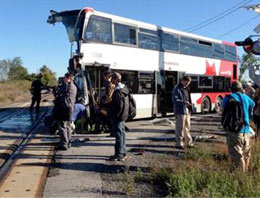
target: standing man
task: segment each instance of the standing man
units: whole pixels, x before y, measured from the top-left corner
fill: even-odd
[[[34,112],[33,111],[33,108],[36,102],[36,113],[39,113],[40,111],[41,92],[41,90],[42,90],[44,86],[42,82],[41,83],[42,74],[40,73],[36,76],[36,80],[33,81],[31,87],[30,92],[31,90],[32,98],[30,109],[30,113]]]
[[[59,132],[60,138],[60,142],[58,146],[59,151],[60,150],[66,150],[71,146],[72,122],[72,115],[73,109],[75,102],[77,93],[77,89],[73,81],[73,77],[72,74],[66,73],[63,79],[62,83],[58,89],[53,112],[55,119],[58,120]]]
[[[175,132],[176,136],[176,148],[180,149],[184,149],[184,143],[183,141],[185,140],[186,145],[188,148],[193,147],[193,143],[192,138],[190,134],[190,116],[192,109],[192,105],[190,93],[188,86],[189,86],[191,81],[191,77],[189,76],[183,76],[179,84],[175,86],[172,92],[172,99],[175,117],[176,119],[176,128]]]
[[[250,134],[249,123],[250,115],[255,104],[253,100],[248,96],[246,94],[242,93],[243,88],[241,82],[239,81],[234,81],[231,86],[231,90],[232,92],[231,97],[238,102],[242,103],[244,118],[244,123],[242,127],[239,131],[240,132],[235,132],[227,131],[226,137],[227,141],[228,149],[230,157],[233,163],[235,168],[241,168],[245,173],[248,169],[251,152]],[[223,99],[222,104],[222,108],[224,109],[229,101],[229,97],[227,96]]]
[[[126,148],[125,121],[126,121],[128,117],[129,105],[129,96],[128,98],[129,91],[124,84],[121,83],[121,74],[114,72],[111,77],[111,83],[115,85],[115,87],[112,98],[109,115],[111,117],[113,134],[116,139],[115,146],[115,154],[109,158],[110,160],[115,161],[124,161],[126,158]]]

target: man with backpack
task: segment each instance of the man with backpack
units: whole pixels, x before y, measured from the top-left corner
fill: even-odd
[[[123,83],[121,83],[121,74],[114,72],[111,77],[111,83],[115,85],[115,88],[113,93],[112,100],[110,107],[109,116],[111,117],[113,134],[116,139],[115,144],[115,154],[109,158],[109,160],[114,161],[124,161],[126,158],[126,147],[125,122],[128,118],[129,114],[129,91]]]
[[[223,113],[221,122],[222,122],[223,127],[227,132],[226,136],[229,154],[232,162],[233,162],[234,168],[242,168],[243,172],[247,171],[249,164],[251,152],[250,133],[249,125],[251,112],[255,104],[253,100],[241,91],[243,90],[242,85],[240,81],[233,81],[231,87],[232,94],[225,97],[222,102]]]

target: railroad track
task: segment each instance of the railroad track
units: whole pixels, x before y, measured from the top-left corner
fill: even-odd
[[[13,117],[18,116],[24,112],[29,106],[31,104],[29,104],[25,105],[26,106],[20,108],[16,108],[5,110],[3,110],[0,114],[0,123],[1,123],[7,120],[12,118]],[[49,96],[53,94],[49,93],[45,95],[44,95],[41,100],[44,100]],[[11,110],[11,114],[10,112]]]
[[[9,146],[8,151],[7,153],[1,153],[0,155],[2,160],[0,163],[0,184],[2,183],[8,173],[8,172],[12,166],[12,165],[20,154],[30,138],[36,131],[43,119],[49,111],[49,108],[45,108],[47,109],[40,115],[38,120],[30,127],[19,137],[17,139],[13,144]]]

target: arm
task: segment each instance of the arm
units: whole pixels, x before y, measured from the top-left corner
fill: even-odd
[[[179,105],[183,105],[184,103],[182,94],[179,88],[177,87],[176,88],[175,87],[173,91],[173,95],[172,98],[174,104],[175,102],[178,106],[179,103]]]

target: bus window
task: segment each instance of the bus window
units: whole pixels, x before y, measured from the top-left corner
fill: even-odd
[[[114,26],[114,41],[116,42],[128,44],[135,45],[137,44],[136,39],[136,29],[133,27],[126,25],[115,23]]]
[[[233,79],[236,80],[237,78],[237,65],[233,65]]]
[[[161,34],[162,42],[161,40],[162,44],[162,48],[163,50],[176,51],[178,52],[179,50],[179,39],[177,35],[170,34],[164,33]]]
[[[199,88],[213,88],[213,80],[212,76],[199,76]]]
[[[141,94],[154,94],[155,92],[155,87],[154,82],[155,84],[154,73],[152,72],[139,72],[138,75],[138,93]]]
[[[215,58],[224,59],[224,45],[218,44],[214,44],[214,50],[213,55]]]
[[[225,77],[221,76],[214,76],[213,79],[213,85],[214,83],[213,88],[213,92],[225,92]]]
[[[115,72],[119,72],[121,74],[122,78],[122,83],[126,85],[130,92],[136,94],[134,93],[138,93],[138,89],[137,72],[135,71],[130,71],[118,70]]]
[[[192,93],[198,93],[199,92],[198,85],[198,76],[191,76],[191,78],[190,89]]]
[[[158,48],[158,37],[152,35],[141,33],[139,33],[139,47],[141,48],[148,49],[157,50]]]
[[[225,90],[226,92],[230,92],[231,90],[231,78],[229,77],[225,77]]]
[[[225,58],[226,60],[235,62],[237,61],[236,52],[236,48],[232,46],[225,45]]]
[[[89,20],[86,31],[85,32],[84,39],[88,41],[92,41],[106,43],[112,43],[112,26],[111,19],[106,18],[92,15]]]

